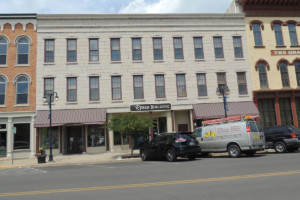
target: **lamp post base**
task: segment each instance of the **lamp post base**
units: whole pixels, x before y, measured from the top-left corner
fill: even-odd
[[[49,159],[48,162],[54,162],[53,159],[53,155],[49,155]]]

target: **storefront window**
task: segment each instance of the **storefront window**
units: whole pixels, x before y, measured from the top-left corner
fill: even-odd
[[[40,147],[41,147],[45,149],[49,149],[50,147],[49,133],[49,129],[48,127],[46,128],[42,128],[40,134],[40,142],[41,140]],[[59,147],[59,131],[58,127],[52,127],[52,149],[58,149]]]
[[[30,149],[30,124],[14,124],[14,127],[16,127],[16,134],[14,136],[14,149]]]
[[[129,144],[129,136],[127,135],[121,135],[121,133],[119,132],[114,132],[114,145],[124,145]]]
[[[88,147],[94,147],[101,146],[105,146],[105,131],[102,127],[98,126],[88,126]]]

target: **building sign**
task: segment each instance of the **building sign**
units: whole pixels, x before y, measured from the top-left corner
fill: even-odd
[[[283,55],[300,55],[300,50],[271,50],[271,55],[273,56],[280,55],[278,56]]]
[[[161,110],[170,110],[171,108],[171,104],[137,104],[135,105],[131,105],[130,107],[130,111],[144,111]]]

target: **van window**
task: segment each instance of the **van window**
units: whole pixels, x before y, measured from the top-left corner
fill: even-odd
[[[202,135],[202,128],[198,128],[194,130],[194,135],[197,137],[201,137]]]
[[[250,127],[251,132],[259,132],[255,122],[249,122],[248,124]]]
[[[260,126],[258,122],[255,122],[256,125],[259,131],[259,132],[263,132],[263,130],[261,126]]]

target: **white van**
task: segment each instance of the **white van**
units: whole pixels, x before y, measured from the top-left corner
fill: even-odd
[[[234,116],[236,117],[231,117],[214,120],[204,121],[203,126],[195,129],[194,133],[198,140],[200,145],[203,156],[213,152],[228,152],[230,157],[236,158],[241,156],[242,152],[249,156],[253,155],[259,150],[263,150],[265,147],[265,137],[261,127],[254,119],[258,116]]]

